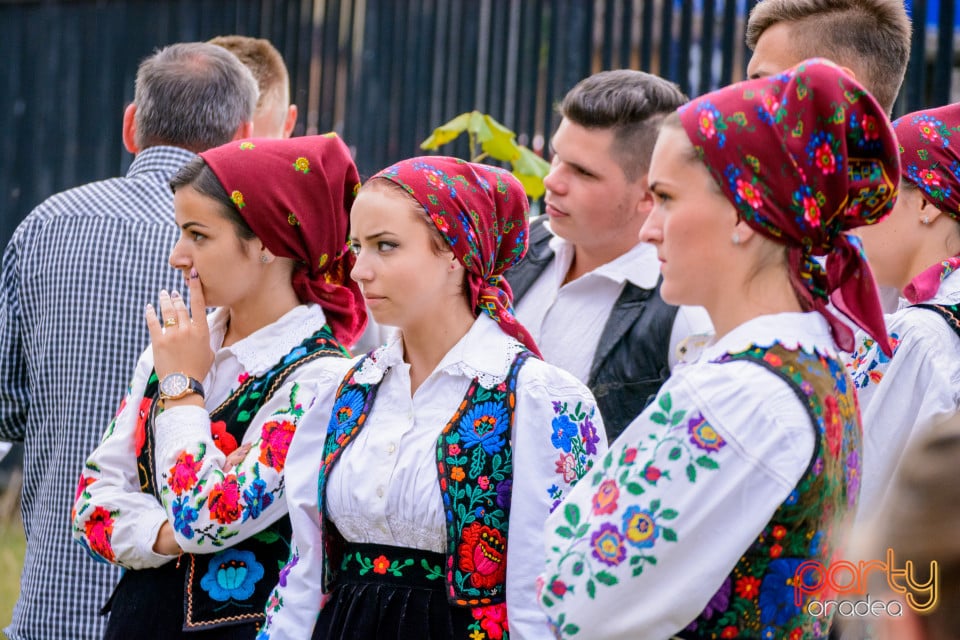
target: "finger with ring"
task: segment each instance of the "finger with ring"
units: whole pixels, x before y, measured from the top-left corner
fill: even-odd
[[[168,327],[172,327],[177,325],[178,323],[177,319],[174,317],[167,317],[164,321],[164,326]]]

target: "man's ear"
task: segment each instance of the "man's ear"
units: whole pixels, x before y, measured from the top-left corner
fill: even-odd
[[[289,138],[292,134],[296,123],[298,112],[296,104],[291,104],[288,109],[287,115],[283,127],[283,138]]]
[[[251,120],[242,123],[238,128],[234,135],[233,140],[239,140],[252,137],[253,135],[253,121]]]
[[[132,154],[137,154],[140,150],[136,140],[136,105],[132,102],[124,111],[122,127],[122,137],[125,148]]]

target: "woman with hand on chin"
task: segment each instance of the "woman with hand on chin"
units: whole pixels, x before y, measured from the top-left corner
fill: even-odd
[[[297,431],[288,468],[288,495],[296,551],[267,606],[268,621],[261,638],[312,637],[379,640],[420,638],[489,639],[550,637],[545,617],[537,608],[532,585],[543,564],[542,534],[545,517],[605,448],[603,425],[590,391],[571,375],[540,360],[534,342],[511,313],[510,289],[501,276],[526,250],[528,201],[520,183],[504,170],[445,157],[407,159],[378,173],[363,185],[351,213],[351,245],[357,260],[352,272],[376,321],[400,328],[396,339],[355,360],[339,390],[328,428]]]
[[[896,142],[882,109],[864,89],[829,62],[813,60],[775,76],[735,84],[697,98],[663,121],[648,174],[656,205],[641,230],[641,239],[655,244],[662,263],[662,297],[671,304],[704,305],[717,334],[672,375],[652,403],[611,446],[609,453],[552,514],[547,523],[547,568],[541,579],[541,602],[560,638],[810,638],[827,636],[831,620],[808,614],[809,593],[796,600],[797,567],[811,559],[827,565],[841,545],[858,497],[861,431],[855,392],[838,352],[853,348],[853,334],[827,307],[827,299],[873,337],[886,335],[872,273],[849,230],[878,220],[892,208],[899,169]]]
[[[901,309],[885,318],[894,356],[888,358],[871,335],[860,333],[850,370],[860,398],[864,428],[864,478],[858,522],[882,516],[881,506],[908,442],[926,429],[960,411],[960,272],[960,156],[960,103],[908,114],[893,122],[901,152],[900,192],[892,214],[879,224],[858,231],[879,283],[902,291]]]
[[[99,560],[119,564],[127,569],[105,609],[111,612],[107,638],[252,638],[263,621],[263,606],[289,553],[289,525],[284,497],[286,452],[296,429],[326,426],[337,385],[347,369],[346,348],[358,337],[366,321],[360,290],[347,278],[354,257],[346,251],[349,209],[360,183],[346,146],[337,137],[314,136],[282,140],[257,139],[234,142],[202,153],[172,179],[176,222],[182,232],[169,263],[184,274],[190,294],[190,310],[178,292],[160,291],[158,310],[149,304],[145,313],[152,343],[140,359],[128,393],[113,423],[85,465],[74,509],[74,536]],[[218,308],[207,318],[207,306]]]

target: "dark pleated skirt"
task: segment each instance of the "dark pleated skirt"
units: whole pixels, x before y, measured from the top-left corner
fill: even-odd
[[[437,640],[468,639],[479,624],[474,618],[470,608],[451,606],[446,598],[443,574],[445,555],[413,549],[378,545],[348,543],[336,571],[329,599],[321,611],[313,636],[314,640]]]
[[[258,631],[258,625],[254,623],[235,624],[211,629],[184,631],[184,590],[186,561],[178,568],[175,561],[157,568],[141,570],[126,570],[102,612],[110,616],[104,636],[104,640],[167,640],[181,638],[192,640],[236,640],[253,639]]]

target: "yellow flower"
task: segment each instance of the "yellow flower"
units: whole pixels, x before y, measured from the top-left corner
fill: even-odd
[[[247,141],[243,141],[245,142],[241,142],[240,147],[241,150],[249,150],[255,148],[255,147],[254,143]]]
[[[478,629],[474,629],[470,636],[470,640],[484,640],[487,635]]]
[[[242,209],[246,205],[243,194],[240,191],[236,190],[231,193],[230,200],[235,204],[238,209]]]
[[[297,218],[295,213],[291,212],[290,212],[287,219],[288,223],[292,226],[297,226],[300,224],[298,219]]]
[[[296,171],[306,174],[308,173],[310,168],[308,159],[304,157],[298,157],[293,165]]]
[[[323,268],[326,264],[329,258],[328,254],[325,253],[320,256],[318,264],[318,268]]]

